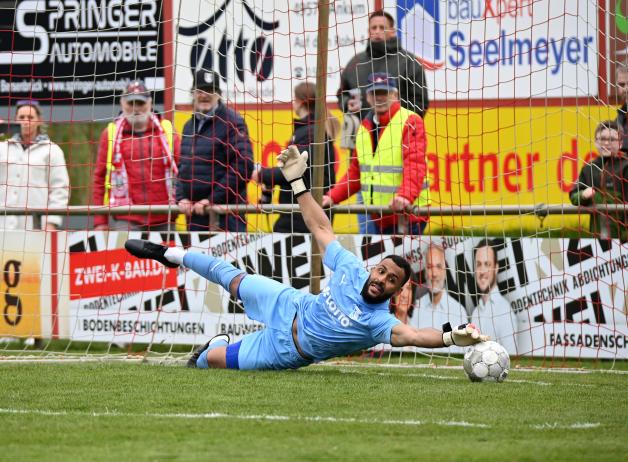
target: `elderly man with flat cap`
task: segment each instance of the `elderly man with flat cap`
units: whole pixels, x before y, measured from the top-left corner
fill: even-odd
[[[226,106],[221,98],[220,76],[212,70],[198,69],[194,75],[194,87],[192,93],[194,113],[184,127],[182,135],[181,158],[176,194],[180,211],[188,216],[189,231],[215,231],[246,232],[246,220],[244,214],[233,213],[223,214],[207,213],[207,205],[238,204],[247,204],[247,182],[250,178],[254,169],[252,149],[247,127],[242,116],[236,111]]]
[[[179,155],[179,140],[170,121],[162,118],[153,112],[151,95],[144,83],[140,80],[131,80],[120,99],[121,112],[119,116],[106,127],[101,134],[94,178],[93,203],[97,205],[119,206],[138,205],[175,205],[175,180]],[[146,230],[161,231],[174,230],[176,215],[150,214],[141,215],[135,214],[111,216],[101,215],[94,216],[94,225],[96,230],[116,229],[121,230]]]

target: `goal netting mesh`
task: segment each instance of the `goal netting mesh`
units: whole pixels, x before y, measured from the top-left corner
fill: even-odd
[[[299,214],[291,212],[292,195],[276,169],[276,156],[292,142],[310,151],[312,191],[334,197],[333,227],[340,241],[370,268],[392,253],[406,257],[414,272],[406,288],[391,301],[390,312],[411,326],[441,328],[442,323],[472,322],[505,346],[519,364],[550,364],[611,365],[628,357],[626,210],[628,162],[622,153],[628,79],[628,13],[625,2],[606,0],[397,0],[338,0],[329,2],[329,24],[321,35],[319,2],[312,0],[0,0],[0,237],[0,356],[4,359],[181,358],[215,334],[225,332],[234,340],[265,327],[247,317],[240,302],[193,272],[133,258],[124,249],[125,239],[140,238],[207,253],[306,292],[322,265]],[[459,365],[462,348],[423,350],[379,344],[352,357],[363,362],[418,364],[440,358]],[[391,216],[388,205],[400,199],[415,207]],[[321,289],[330,277],[329,269],[322,268]]]

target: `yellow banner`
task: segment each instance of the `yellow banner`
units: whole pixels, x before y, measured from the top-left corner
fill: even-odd
[[[615,118],[615,108],[604,106],[582,106],[578,107],[523,107],[431,109],[425,119],[428,141],[427,158],[433,201],[430,224],[432,232],[450,231],[457,232],[462,228],[476,227],[483,232],[501,232],[505,229],[545,230],[549,228],[588,229],[588,216],[566,215],[548,217],[541,228],[537,218],[513,216],[438,217],[438,206],[475,205],[497,206],[508,205],[569,204],[568,193],[585,162],[596,155],[593,140],[594,129],[600,121]],[[258,109],[243,111],[253,145],[256,161],[266,166],[273,165],[275,156],[285,147],[292,134],[293,112],[288,110]],[[357,232],[355,216],[335,216],[334,228],[339,232]],[[348,152],[339,149],[337,179],[341,178],[347,170]],[[176,114],[175,124],[179,133],[191,114],[180,112]],[[249,222],[253,229],[266,230],[271,224],[250,217]],[[250,202],[257,202],[258,188],[251,185],[249,191]],[[341,120],[342,114],[338,111],[332,113]]]
[[[2,271],[0,278],[0,336],[25,337],[39,337],[41,333],[40,300],[41,278],[40,261],[42,257],[41,253],[29,253],[21,251],[3,249],[0,255],[0,267]]]

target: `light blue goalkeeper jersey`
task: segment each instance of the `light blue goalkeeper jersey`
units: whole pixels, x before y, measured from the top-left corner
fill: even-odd
[[[389,313],[389,300],[375,305],[366,303],[360,293],[370,274],[364,269],[363,264],[354,254],[344,249],[338,241],[334,241],[327,246],[323,261],[325,265],[333,271],[329,284],[321,292],[318,296],[308,296],[301,298],[297,309],[298,317],[298,341],[303,352],[316,360],[322,360],[347,354],[382,343],[390,343],[392,327],[401,322]]]

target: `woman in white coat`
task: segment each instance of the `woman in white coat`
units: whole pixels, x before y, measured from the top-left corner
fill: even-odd
[[[0,206],[7,209],[16,208],[26,209],[61,208],[67,207],[69,196],[69,179],[63,151],[44,134],[41,129],[43,124],[41,109],[37,101],[27,100],[17,102],[16,119],[20,126],[20,131],[8,140],[0,143]],[[33,230],[33,220],[31,216],[15,215],[2,215],[0,219],[0,229],[9,230]],[[43,215],[41,222],[42,228],[46,230],[55,230],[62,224],[62,217]]]

